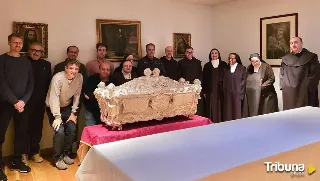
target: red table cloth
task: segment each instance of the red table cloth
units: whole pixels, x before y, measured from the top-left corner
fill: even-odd
[[[124,124],[122,130],[112,130],[112,128],[104,125],[98,125],[85,127],[82,133],[81,142],[91,147],[95,145],[100,144],[116,141],[132,138],[150,135],[160,133],[183,129],[200,126],[207,125],[212,123],[210,119],[206,118],[196,115],[194,115],[192,119],[187,119],[181,116],[162,120],[163,121],[152,120],[154,121],[132,123],[132,124]]]

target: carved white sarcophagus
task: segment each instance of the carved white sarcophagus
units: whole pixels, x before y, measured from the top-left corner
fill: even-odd
[[[146,76],[139,77],[121,85],[117,86],[110,84],[107,86],[102,82],[99,84],[94,93],[99,105],[101,113],[101,121],[114,128],[122,129],[122,125],[140,121],[161,120],[164,118],[172,117],[180,115],[184,115],[189,117],[195,114],[197,110],[198,98],[199,100],[201,89],[200,80],[195,80],[193,85],[181,79],[176,81],[164,76],[159,76],[160,71],[156,68],[152,73],[150,69],[146,69],[144,72]]]

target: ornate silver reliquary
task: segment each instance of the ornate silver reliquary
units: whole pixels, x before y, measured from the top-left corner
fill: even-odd
[[[160,120],[164,118],[172,117],[180,115],[191,117],[196,113],[198,101],[202,87],[200,81],[196,79],[193,85],[183,79],[176,81],[164,76],[159,76],[160,71],[156,69],[152,71],[149,69],[144,69],[145,76],[140,77],[132,80],[119,86],[115,86],[114,84],[110,84],[107,86],[102,82],[99,84],[94,93],[99,105],[101,114],[101,121],[114,128],[122,129],[122,124],[137,122],[141,121]]]

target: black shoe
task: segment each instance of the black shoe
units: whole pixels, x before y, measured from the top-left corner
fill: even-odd
[[[0,169],[0,181],[7,181],[8,180],[7,177],[1,168]]]
[[[11,171],[16,170],[17,170],[21,173],[29,173],[31,170],[31,168],[24,163],[23,162],[15,163],[13,161],[10,169]]]

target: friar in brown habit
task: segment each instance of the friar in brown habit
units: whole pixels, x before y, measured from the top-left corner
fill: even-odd
[[[223,96],[224,100],[223,113],[223,117],[224,121],[228,121],[242,118],[242,114],[243,110],[242,111],[244,97],[245,93],[246,77],[246,67],[243,66],[239,55],[235,53],[231,53],[230,55],[229,53],[229,63],[228,67],[224,72],[222,85],[223,83]]]
[[[280,70],[280,89],[282,90],[283,100],[283,110],[285,110],[307,106],[319,107],[318,91],[319,77],[317,74],[319,73],[319,63],[317,54],[311,52],[303,47],[303,40],[299,37],[295,37],[290,40],[290,45],[291,53],[283,57],[282,60]]]
[[[220,52],[216,49],[212,49],[209,54],[209,62],[208,62],[204,65],[203,72],[203,78],[202,87],[204,98],[204,116],[210,119],[212,122],[217,123],[222,122],[222,110],[223,103],[222,80],[222,75],[227,67],[227,63],[221,60]]]
[[[251,54],[249,59],[251,63],[247,68],[246,91],[243,110],[244,110],[243,117],[248,117],[266,114],[280,111],[279,110],[277,94],[274,87],[275,78],[274,73],[271,66],[261,59],[258,53],[253,53],[255,54]]]

